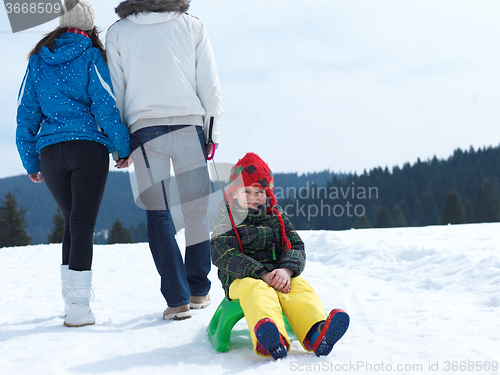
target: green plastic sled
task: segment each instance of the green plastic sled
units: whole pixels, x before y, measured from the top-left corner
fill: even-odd
[[[239,300],[230,300],[224,298],[216,310],[207,328],[208,336],[213,346],[217,352],[228,352],[230,345],[230,338],[232,329],[236,323],[244,317],[243,309],[242,311]],[[289,324],[285,316],[283,316],[285,324],[288,328],[290,328]]]

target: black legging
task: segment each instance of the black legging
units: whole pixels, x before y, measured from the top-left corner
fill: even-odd
[[[68,264],[70,270],[82,271],[91,269],[93,253],[93,234],[107,178],[109,166],[109,155],[107,147],[99,143],[91,141],[67,141],[44,147],[41,151],[41,171],[47,186],[63,215],[65,220],[65,224],[62,248],[62,264]]]

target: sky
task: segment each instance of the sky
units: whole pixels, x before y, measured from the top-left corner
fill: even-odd
[[[206,27],[216,56],[225,113],[221,120],[221,143],[216,155],[216,162],[233,164],[247,152],[257,152],[275,172],[313,172],[327,169],[333,172],[361,172],[377,167],[390,167],[437,157],[446,159],[458,148],[498,146],[500,142],[500,22],[500,2],[495,0],[244,0],[192,0],[189,12],[202,20]],[[56,20],[21,33],[12,34],[5,9],[0,6],[0,42],[2,47],[0,91],[0,178],[25,173],[16,150],[15,137],[17,96],[27,63],[26,56],[43,34],[58,26]],[[105,31],[117,18],[113,11],[118,1],[91,1],[96,13],[96,24]]]
[[[4,375],[87,375],[92,374],[141,375],[148,374],[203,375],[350,374],[389,374],[400,375],[423,374],[498,374],[500,358],[500,327],[498,320],[500,309],[500,223],[408,228],[370,229],[340,231],[298,231],[306,246],[307,264],[302,275],[313,287],[328,312],[339,307],[350,315],[350,324],[346,333],[335,345],[329,356],[318,358],[304,350],[292,332],[288,331],[291,347],[286,358],[277,361],[257,356],[253,351],[249,331],[244,318],[232,328],[229,352],[217,353],[210,343],[206,329],[224,294],[214,266],[210,273],[212,302],[206,309],[193,310],[191,319],[180,321],[164,321],[161,316],[166,304],[159,290],[159,278],[147,244],[94,245],[93,282],[94,300],[90,305],[97,318],[95,325],[73,329],[63,326],[63,303],[60,290],[60,244],[40,245],[4,249],[0,252],[2,299],[0,314],[0,367]],[[184,248],[183,230],[178,233],[179,247]]]

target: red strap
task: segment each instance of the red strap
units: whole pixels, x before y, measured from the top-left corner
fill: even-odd
[[[90,37],[82,30],[77,28],[69,28],[65,31],[78,34],[82,35],[86,37]]]
[[[232,208],[232,203],[231,201],[228,212],[230,220],[236,236],[240,249],[241,253],[244,254],[245,254],[241,240],[241,238],[238,231],[234,221],[233,216],[231,212]]]

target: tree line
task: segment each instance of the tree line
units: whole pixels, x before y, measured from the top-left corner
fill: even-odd
[[[435,157],[431,160],[423,162],[419,159],[412,165],[405,163],[403,167],[395,166],[391,171],[387,168],[375,168],[368,172],[364,171],[361,175],[353,174],[333,175],[324,186],[319,186],[313,182],[299,190],[283,189],[280,204],[286,211],[296,229],[314,229],[339,230],[352,228],[421,226],[447,224],[493,222],[500,221],[500,146],[475,150],[471,147],[467,152],[458,149],[447,160],[439,160]]]
[[[116,218],[110,230],[105,232],[94,235],[94,243],[99,244],[107,244],[126,243],[143,242],[147,240],[146,229],[143,221],[136,229],[133,225],[130,228],[126,227],[120,219]],[[65,221],[62,214],[58,208],[52,219],[53,227],[48,236],[48,243],[61,243],[63,239]]]
[[[32,244],[32,237],[28,235],[27,230],[28,221],[26,217],[27,209],[19,205],[16,196],[11,192],[7,192],[4,197],[0,205],[0,248],[18,246],[26,246]],[[134,240],[133,233],[137,231],[137,228],[129,228],[125,227],[120,219],[117,217],[111,229],[100,243],[114,244],[119,243],[127,243],[140,242]],[[62,243],[64,232],[65,222],[62,214],[58,208],[52,219],[53,227],[49,234],[47,239],[49,243]],[[146,228],[141,228],[142,233]],[[146,235],[141,233],[141,237]],[[99,240],[93,242],[99,243]]]
[[[135,241],[142,242],[147,240],[145,230],[145,212],[136,206],[134,200],[130,182],[129,174],[116,171],[110,171],[107,182],[95,229],[96,233],[95,239],[98,244],[106,244],[105,236],[109,231],[117,217],[121,220],[126,227],[131,231]],[[57,212],[57,206],[45,183],[33,184],[26,175],[21,175],[0,179],[0,202],[9,191],[16,196],[18,204],[26,209],[26,218],[28,222],[26,229],[31,237],[34,244],[47,243],[47,237],[53,226],[51,219]]]

